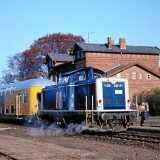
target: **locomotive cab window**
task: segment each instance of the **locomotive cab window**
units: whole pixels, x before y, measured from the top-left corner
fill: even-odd
[[[78,73],[74,75],[73,80],[74,81],[81,81],[86,80],[86,77],[84,72],[78,72]]]
[[[101,78],[102,76],[102,74],[95,72],[94,73],[94,78]]]

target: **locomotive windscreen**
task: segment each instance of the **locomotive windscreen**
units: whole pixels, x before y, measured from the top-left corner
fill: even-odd
[[[125,109],[125,87],[124,82],[118,82],[114,83],[108,82],[104,82],[102,83],[103,93],[103,103],[104,109]]]

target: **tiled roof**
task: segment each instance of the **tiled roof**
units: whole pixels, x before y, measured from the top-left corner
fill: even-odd
[[[117,66],[106,72],[107,75],[117,74],[117,73],[122,71],[126,69],[130,64],[131,66],[131,63],[127,64],[125,64]]]
[[[48,55],[52,60],[53,61],[73,61],[74,60],[74,56],[73,56],[66,54],[61,54],[49,53]]]
[[[110,70],[109,69],[106,73],[107,78],[108,76],[112,76],[119,73],[120,72],[121,72],[133,66],[137,66],[144,69],[145,70],[146,70],[151,73],[155,75],[160,78],[160,74],[145,66],[138,62],[132,62],[134,63],[123,64],[115,67]]]
[[[148,46],[132,46],[126,45],[126,49],[121,49],[120,50],[119,45],[113,45],[112,48],[108,48],[108,45],[106,44],[97,44],[87,43],[79,42],[75,44],[77,45],[86,52],[86,51],[95,52],[103,52],[118,53],[138,53],[153,54],[160,54],[160,49],[156,47]]]

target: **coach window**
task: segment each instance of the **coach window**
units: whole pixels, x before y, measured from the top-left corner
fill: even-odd
[[[11,105],[11,113],[15,113],[15,110],[14,105]]]
[[[4,91],[3,88],[0,92],[0,96],[4,96]]]
[[[136,79],[136,72],[134,70],[132,73],[132,79]]]
[[[0,113],[2,113],[2,112],[3,108],[2,110],[3,106],[0,106]]]
[[[5,113],[9,113],[9,106],[5,106]]]
[[[6,95],[9,95],[10,93],[10,89],[8,87],[5,92]]]
[[[23,95],[23,103],[28,103],[28,93],[26,91]]]
[[[15,90],[14,86],[13,89],[12,87],[10,91],[11,95],[14,95]]]

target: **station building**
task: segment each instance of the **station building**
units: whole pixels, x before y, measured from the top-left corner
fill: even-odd
[[[116,77],[127,78],[129,82],[129,86],[130,98],[135,94],[143,90],[150,90],[151,88],[160,87],[160,65],[159,67],[160,61],[160,49],[156,47],[150,46],[136,46],[126,45],[126,38],[119,38],[119,44],[115,45],[111,37],[108,36],[107,43],[102,44],[98,44],[86,43],[82,42],[76,43],[69,54],[57,54],[51,53],[47,54],[46,58],[44,63],[48,66],[48,77],[53,80],[57,82],[59,73],[62,73],[83,67],[92,67],[101,70],[106,73],[106,77]]]

